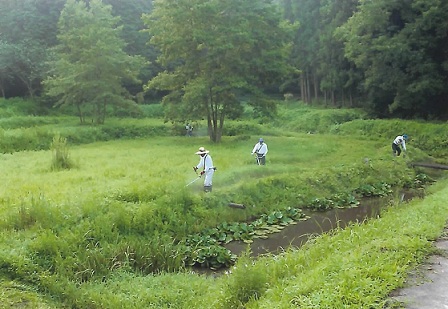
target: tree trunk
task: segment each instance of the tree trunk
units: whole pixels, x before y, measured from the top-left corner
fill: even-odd
[[[207,118],[208,130],[210,141],[215,142],[216,142],[217,136],[216,132],[217,128],[217,124],[216,111],[213,95],[213,91],[211,87],[210,86],[207,101],[208,101],[206,105],[207,107]]]
[[[0,88],[2,95],[3,99],[5,99],[6,98],[5,93],[5,91],[3,85],[4,84],[0,84]]]
[[[80,120],[80,123],[83,124],[84,122],[84,118],[81,107],[81,104],[76,104],[76,106]]]
[[[105,122],[106,115],[107,111],[107,101],[108,100],[104,99],[102,106],[101,120],[101,124],[104,124]]]
[[[302,72],[300,75],[300,79],[301,95],[301,101],[305,103],[306,103],[305,98],[306,98],[305,93],[305,87],[304,76]]]
[[[319,97],[317,96],[319,96],[318,89],[319,91],[318,86],[318,79],[315,73],[313,73],[314,95],[314,100],[317,101],[318,101]]]
[[[310,77],[308,71],[306,71],[306,89],[307,99],[307,103],[311,104],[311,92]]]
[[[31,99],[35,98],[34,97],[34,90],[32,86],[32,82],[27,80],[27,79],[22,77],[22,76],[19,75],[18,78],[23,82],[26,87],[28,91],[28,93]]]
[[[224,123],[225,115],[223,111],[221,111],[220,114],[219,121],[219,125],[217,137],[217,142],[220,142],[221,140],[223,128]]]

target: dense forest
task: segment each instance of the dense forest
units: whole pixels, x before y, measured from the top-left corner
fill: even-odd
[[[166,111],[170,118],[208,117],[212,140],[219,141],[222,122],[225,117],[237,118],[241,110],[239,103],[246,99],[262,112],[273,110],[265,95],[289,98],[297,98],[309,104],[337,107],[363,107],[376,117],[448,119],[448,2],[443,0],[276,0],[126,0],[81,0],[0,0],[0,92],[3,98],[21,97],[30,99],[43,106],[71,105],[76,108],[82,122],[85,114],[95,113],[97,123],[102,123],[107,105],[134,108],[138,104],[161,100],[165,103],[183,102]]]

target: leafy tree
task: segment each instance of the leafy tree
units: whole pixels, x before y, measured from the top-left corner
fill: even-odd
[[[23,83],[27,90],[30,98],[34,98],[37,89],[40,89],[40,84],[42,79],[48,71],[47,61],[48,59],[48,54],[46,46],[41,42],[33,40],[26,40],[14,45],[15,49],[14,58],[13,56],[14,65],[12,69],[14,76]]]
[[[289,40],[287,28],[280,25],[281,17],[277,6],[270,1],[264,0],[243,1],[239,0],[155,0],[152,14],[147,14],[143,17],[151,35],[150,42],[160,50],[161,54],[158,58],[159,63],[166,68],[147,84],[146,89],[157,89],[169,92],[162,100],[169,108],[167,118],[182,121],[188,119],[206,118],[210,140],[214,142],[220,142],[225,118],[232,114],[237,115],[242,106],[237,96],[243,93],[251,93],[257,100],[250,103],[260,110],[268,110],[273,105],[263,98],[262,88],[278,83],[289,70],[286,59],[288,54],[287,44]]]
[[[302,101],[309,103],[319,99],[319,84],[318,67],[319,63],[318,52],[320,48],[320,43],[319,39],[321,20],[320,12],[321,0],[303,0],[291,1],[283,0],[285,15],[288,19],[298,22],[300,26],[295,33],[293,49],[290,60],[291,63],[300,70],[299,81],[301,97]]]
[[[6,96],[5,92],[6,88],[12,81],[14,76],[13,73],[14,61],[13,63],[14,56],[16,49],[13,45],[6,42],[0,40],[0,89],[2,97],[5,98]]]
[[[418,115],[423,117],[434,116],[439,117],[448,116],[448,53],[448,2],[443,0],[426,0],[392,1],[385,0],[369,1],[361,1],[360,10],[338,31],[345,42],[345,55],[364,71],[365,77],[364,85],[369,97],[369,101],[376,113],[381,116],[396,115],[407,117]]]
[[[358,90],[358,86],[361,80],[362,74],[356,67],[353,62],[348,60],[345,56],[343,42],[335,37],[335,30],[346,22],[353,14],[356,10],[358,4],[358,0],[322,0],[320,9],[321,23],[319,39],[320,47],[316,54],[318,58],[318,75],[320,79],[320,89],[324,92],[325,98],[325,102],[329,98],[333,106],[342,101],[342,106],[353,106],[355,97],[359,95]],[[349,103],[346,102],[348,98]]]
[[[122,37],[126,43],[125,51],[131,55],[140,55],[148,61],[149,65],[142,67],[139,78],[145,83],[162,70],[160,68],[156,61],[158,54],[154,46],[148,46],[148,34],[142,31],[145,27],[145,26],[141,18],[143,14],[150,13],[152,9],[152,0],[103,0],[103,2],[112,5],[114,16],[120,16],[123,26]],[[132,84],[124,86],[133,94],[140,92],[139,95],[143,95],[142,89],[141,85]]]
[[[52,64],[53,70],[51,75],[45,82],[47,94],[59,98],[57,105],[72,105],[77,107],[81,123],[85,122],[85,115],[90,113],[94,115],[95,122],[99,124],[104,123],[107,105],[123,105],[130,108],[135,108],[135,103],[127,98],[129,94],[126,89],[122,86],[124,82],[130,80],[136,82],[139,69],[144,63],[141,57],[127,55],[123,50],[126,43],[120,38],[122,27],[117,26],[120,17],[113,17],[111,13],[111,6],[105,5],[99,0],[91,0],[88,6],[85,1],[68,0],[62,12],[58,25],[59,31],[58,38],[60,43],[54,50],[54,60]]]
[[[40,82],[45,76],[47,70],[45,64],[47,60],[47,49],[55,39],[55,28],[57,17],[52,19],[47,15],[42,15],[44,7],[47,11],[56,12],[59,16],[60,4],[58,8],[57,2],[61,3],[61,0],[45,0],[40,1],[26,0],[9,1],[5,0],[0,0],[0,19],[1,39],[5,44],[14,49],[13,53],[2,53],[3,63],[9,62],[8,79],[10,82],[2,85],[11,87],[13,83],[17,84],[22,84],[30,97],[34,97],[36,93],[40,90]],[[41,6],[49,1],[52,1],[53,5],[46,7]]]

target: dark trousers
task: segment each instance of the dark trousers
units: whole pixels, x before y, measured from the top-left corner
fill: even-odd
[[[396,143],[392,143],[392,148],[394,156],[396,154],[398,156],[400,156],[401,152],[401,150],[400,146],[395,144]]]
[[[258,159],[257,161],[258,165],[265,165],[266,161],[266,157],[262,154],[257,154],[257,159]]]

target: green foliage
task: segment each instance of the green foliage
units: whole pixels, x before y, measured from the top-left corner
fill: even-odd
[[[391,187],[389,184],[382,182],[375,184],[366,184],[360,187],[356,190],[356,193],[361,195],[362,196],[372,197],[377,196],[375,197],[380,197],[388,195],[392,193]]]
[[[238,1],[171,0],[167,1],[156,1],[152,13],[142,16],[151,36],[150,43],[161,51],[157,61],[168,69],[161,72],[147,84],[146,90],[152,89],[168,91],[162,102],[171,107],[166,109],[169,120],[207,119],[208,132],[211,142],[221,142],[223,122],[227,118],[234,118],[243,112],[238,96],[242,92],[254,94],[260,98],[263,92],[262,87],[274,84],[290,71],[290,65],[286,62],[290,39],[288,29],[280,24],[281,19],[275,5],[270,2],[255,0],[250,3]],[[260,108],[266,100],[253,103]],[[267,104],[264,109],[268,111],[272,104]],[[215,23],[210,24],[211,18]]]
[[[20,306],[25,309],[31,309],[36,308],[45,309],[58,308],[59,306],[53,301],[47,299],[38,293],[35,288],[29,285],[22,283],[9,280],[0,280],[0,289],[2,292],[0,295],[0,302],[4,308],[12,308],[18,304],[22,304]]]
[[[123,50],[126,42],[120,37],[121,27],[117,26],[119,18],[112,16],[111,6],[105,5],[99,0],[90,1],[88,6],[84,1],[69,0],[61,13],[58,25],[59,33],[58,38],[59,44],[55,50],[55,58],[52,64],[53,69],[52,74],[45,82],[47,95],[60,99],[56,105],[72,105],[76,106],[81,123],[85,122],[85,115],[93,115],[96,124],[103,124],[106,116],[107,106],[110,105],[132,109],[136,103],[128,99],[129,94],[123,86],[123,81],[137,82],[137,76],[140,68],[144,62],[140,56],[129,56]]]
[[[219,246],[234,241],[243,241],[247,243],[252,243],[254,238],[267,238],[268,234],[278,232],[286,226],[299,220],[303,220],[306,216],[302,213],[301,209],[288,207],[287,209],[274,211],[269,214],[263,214],[257,219],[249,223],[241,222],[232,222],[234,223],[223,222],[213,228],[208,228],[197,234],[189,235],[186,239],[185,244],[187,248],[186,255],[186,264],[190,266],[195,266],[207,267],[212,269],[227,268],[235,263],[237,257],[231,251]]]
[[[186,257],[185,261],[187,266],[198,266],[209,269],[216,270],[224,267],[227,268],[231,266],[236,262],[237,256],[227,249],[221,246],[209,244],[205,246],[194,246],[196,247],[187,246],[187,250],[185,251]]]
[[[17,117],[24,116],[33,116],[42,114],[42,109],[36,101],[28,99],[17,98],[13,98],[5,99],[0,98],[0,116],[1,122],[10,120],[4,118],[19,116]],[[25,128],[30,125],[24,125]],[[34,117],[26,117],[29,119]],[[4,128],[3,124],[0,126]]]
[[[16,117],[0,118],[0,128],[5,130],[10,129],[15,129],[36,127],[41,126],[54,124],[58,124],[64,121],[62,118],[50,117],[46,117],[24,116],[20,116]]]
[[[443,106],[447,93],[445,80],[447,72],[446,63],[447,57],[440,54],[438,50],[446,49],[448,24],[447,19],[448,5],[445,1],[435,0],[427,1],[415,0],[402,3],[392,3],[386,0],[372,2],[366,1],[362,2],[357,12],[339,30],[345,44],[345,55],[364,71],[365,79],[364,85],[370,103],[377,115],[386,116],[391,114],[406,117],[446,117],[447,111]]]
[[[67,139],[57,134],[53,138],[51,145],[52,155],[51,170],[56,171],[69,169],[73,168],[74,164],[70,156],[70,155],[67,143]]]
[[[1,162],[1,208],[0,264],[5,274],[31,284],[41,291],[60,297],[65,303],[83,308],[95,306],[102,308],[131,299],[124,307],[135,308],[149,300],[154,308],[177,304],[180,308],[186,304],[183,296],[193,291],[187,284],[175,291],[154,287],[147,280],[145,285],[149,291],[143,292],[135,285],[139,278],[161,280],[166,277],[166,287],[180,285],[177,275],[164,273],[178,272],[192,265],[217,269],[233,265],[238,258],[222,245],[236,239],[248,243],[257,238],[265,238],[297,220],[306,219],[301,210],[315,202],[315,209],[356,206],[358,197],[351,193],[360,188],[359,195],[384,195],[393,188],[402,186],[416,188],[430,181],[426,175],[417,175],[407,164],[408,160],[390,157],[389,144],[379,148],[377,139],[362,139],[357,135],[287,133],[283,136],[264,135],[271,149],[268,164],[263,167],[256,166],[249,155],[252,145],[249,134],[225,137],[220,145],[207,145],[206,137],[153,137],[146,139],[124,140],[123,137],[142,137],[158,127],[167,135],[171,126],[163,125],[161,120],[142,120],[112,119],[106,126],[70,126],[76,119],[64,118],[60,123],[45,125],[39,129],[59,132],[73,145],[66,132],[80,143],[97,139],[118,139],[114,141],[70,147],[71,154],[82,159],[77,169],[61,173],[51,173],[41,165],[50,152],[26,152],[3,155]],[[285,268],[254,264],[233,283],[201,284],[196,276],[192,282],[206,288],[190,299],[206,297],[195,301],[207,303],[207,307],[219,307],[217,303],[247,306],[264,298],[273,281],[289,273],[292,264]],[[193,175],[191,167],[197,160],[195,153],[198,143],[210,149],[218,169],[214,182],[215,190],[210,194],[202,193],[202,183],[184,187]],[[227,206],[232,200],[246,205],[246,209],[235,209]],[[308,264],[305,260],[294,263],[306,269]],[[270,132],[272,126],[267,122],[262,129]],[[241,293],[232,293],[233,287],[241,287]],[[331,267],[345,264],[338,259]],[[277,135],[282,129],[278,124],[274,130]],[[321,252],[308,260],[318,260]],[[249,122],[241,128],[250,128],[253,124]],[[138,290],[144,298],[136,300]],[[290,126],[291,118],[283,124]],[[128,279],[129,287],[122,280]]]
[[[255,302],[264,294],[268,287],[268,278],[265,272],[254,265],[252,260],[249,257],[249,252],[246,252],[239,260],[236,266],[232,270],[231,275],[228,280],[224,290],[224,295],[228,296],[227,298],[223,299],[221,304],[219,304],[217,308],[244,308],[249,301],[253,301]]]
[[[171,127],[161,121],[142,120],[142,121],[129,119],[123,120],[111,119],[107,124],[100,126],[81,126],[76,123],[76,119],[68,117],[67,118],[57,117],[14,117],[0,120],[0,152],[5,153],[12,153],[25,150],[45,150],[50,149],[55,130],[65,137],[68,143],[73,145],[84,144],[100,141],[105,141],[119,139],[124,139],[141,138],[153,136],[167,136],[171,135]]]
[[[251,135],[259,134],[264,130],[263,129],[260,125],[248,122],[228,121],[227,120],[225,128],[223,130],[223,135],[230,136],[236,136],[240,139],[244,138],[244,136]]]
[[[279,116],[273,122],[286,129],[298,132],[323,133],[334,130],[340,125],[357,119],[361,120],[366,117],[365,112],[358,109],[321,109],[311,108],[305,105],[298,104],[286,106],[283,105],[279,106]]]
[[[5,153],[13,153],[18,151],[31,150],[36,150],[49,149],[53,133],[46,130],[40,127],[34,127],[30,128],[11,130],[6,130],[0,129],[0,152]]]
[[[406,147],[412,151],[413,148],[418,148],[435,157],[442,161],[447,154],[448,126],[444,123],[428,123],[421,121],[405,121],[397,119],[389,120],[372,119],[370,120],[354,120],[350,122],[344,123],[332,129],[332,133],[344,135],[357,135],[363,138],[376,139],[381,139],[385,145],[391,144],[396,135],[407,133],[409,136],[409,140]],[[416,150],[415,155],[421,156]],[[419,159],[414,156],[413,160]]]
[[[140,107],[143,111],[144,116],[148,118],[163,118],[164,116],[164,109],[162,104],[157,104],[147,104],[143,105]]]

